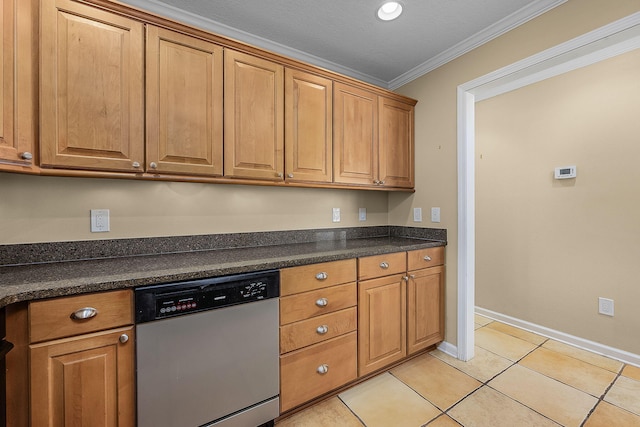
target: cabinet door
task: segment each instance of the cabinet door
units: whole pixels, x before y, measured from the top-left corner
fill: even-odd
[[[37,114],[37,84],[36,80],[38,63],[36,50],[38,29],[37,17],[38,0],[3,0],[0,4],[2,15],[0,54],[0,170],[28,171],[35,163],[36,120]]]
[[[414,188],[414,107],[398,101],[380,97],[378,118],[379,122],[379,177],[380,185],[392,187]]]
[[[243,53],[225,49],[224,58],[225,63],[224,96],[224,124],[225,128],[224,145],[224,175],[230,177],[250,178],[282,181],[284,170],[284,136],[283,132],[284,122],[284,66]]]
[[[407,305],[408,321],[407,329],[408,355],[442,341],[444,337],[444,265],[410,272],[407,291],[408,295]]]
[[[339,183],[373,185],[377,183],[378,169],[378,158],[377,95],[368,91],[338,83],[334,83],[334,164],[334,182]]]
[[[147,172],[210,175],[222,175],[223,99],[223,48],[214,44],[172,31],[148,25],[146,58]]]
[[[402,274],[359,282],[359,327],[358,332],[359,352],[359,376],[364,375],[379,369],[403,358],[406,354],[406,283]]]
[[[81,427],[85,426],[124,427],[135,425],[135,404],[134,333],[133,326],[104,332],[65,339],[30,346],[31,382],[31,422],[32,427],[50,426]],[[125,334],[129,339],[123,343],[119,339]]]
[[[42,2],[41,15],[41,162],[42,166],[99,170],[138,171],[144,163],[143,66],[144,33],[142,23],[106,11],[68,0],[47,0]]]
[[[332,84],[331,80],[300,71],[285,69],[285,168],[287,181],[332,182]]]

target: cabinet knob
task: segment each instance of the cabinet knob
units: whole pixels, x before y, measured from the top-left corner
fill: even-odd
[[[328,276],[329,275],[325,272],[319,272],[321,273],[317,273],[315,277],[316,277],[317,280],[326,280]]]
[[[140,168],[140,163],[136,161],[135,160],[132,164],[132,167],[136,168]]]
[[[284,177],[283,176],[283,173],[277,173],[277,177],[280,178]]]
[[[375,180],[372,182],[376,185],[379,185],[380,183],[380,181],[379,180]]]
[[[403,276],[403,280],[406,282],[408,282],[409,278],[409,276]]]
[[[321,335],[323,335],[327,333],[328,331],[328,326],[326,325],[322,325],[317,327],[316,332]]]
[[[323,364],[319,366],[318,366],[317,370],[316,370],[318,374],[323,375],[327,373],[329,369],[328,365],[327,364]]]
[[[320,298],[314,303],[319,307],[326,307],[328,304],[328,300],[325,298]]]
[[[83,320],[88,319],[94,317],[98,314],[98,312],[95,308],[91,307],[84,307],[86,308],[82,308],[75,311],[71,314],[70,318],[76,320]]]
[[[378,182],[379,185],[383,185],[386,183],[384,182],[386,181],[382,180]]]
[[[156,162],[151,162],[149,165],[150,168],[153,169],[157,169],[158,166]]]
[[[290,178],[294,178],[294,177],[293,173],[290,173],[286,175],[288,176],[286,177]]]
[[[119,338],[120,343],[125,343],[129,340],[129,336],[126,334],[122,334]]]
[[[411,274],[408,276],[412,279],[415,279],[416,278],[415,274]]]
[[[430,256],[426,255],[425,257],[424,255],[424,260],[427,261],[431,261],[432,259]]]
[[[28,152],[24,152],[20,154],[20,157],[24,160],[32,160],[33,156],[32,153]]]
[[[382,262],[381,264],[380,262],[380,267],[383,269],[387,269],[389,268],[389,264],[386,262]]]

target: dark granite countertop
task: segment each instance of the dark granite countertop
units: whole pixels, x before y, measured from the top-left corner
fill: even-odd
[[[444,239],[429,239],[430,235],[413,234],[391,229],[387,236],[368,236],[364,238],[345,238],[297,243],[283,243],[274,238],[275,245],[238,248],[221,248],[173,253],[123,255],[98,259],[84,259],[11,265],[0,267],[0,307],[16,302],[99,291],[136,287],[146,285],[279,268],[425,248],[446,245],[446,230],[443,235]],[[397,234],[411,235],[406,237]]]

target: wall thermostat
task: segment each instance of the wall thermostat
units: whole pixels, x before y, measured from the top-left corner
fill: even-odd
[[[575,178],[576,176],[576,166],[566,166],[564,167],[557,167],[556,166],[554,175],[555,179],[564,179]]]

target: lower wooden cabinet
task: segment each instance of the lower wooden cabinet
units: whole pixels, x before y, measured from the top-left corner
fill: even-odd
[[[31,376],[31,423],[32,427],[43,426],[114,426],[123,427],[135,425],[135,405],[134,328],[128,327],[37,344],[30,346]]]
[[[407,284],[407,353],[411,355],[432,345],[441,342],[444,338],[444,266],[438,266],[410,272]]]
[[[368,374],[394,362],[398,361],[406,356],[406,284],[404,275],[400,274],[363,281],[359,283],[359,352],[358,371],[360,376]]]
[[[280,396],[281,408],[283,412],[339,387],[357,378],[357,334],[355,331],[290,353],[281,357],[281,391]]]

